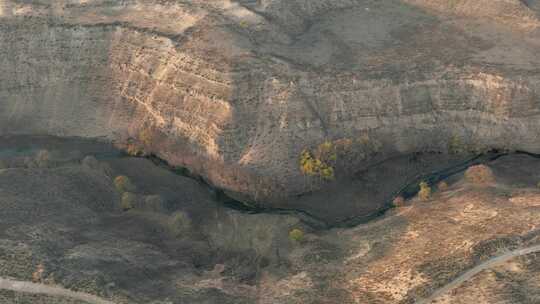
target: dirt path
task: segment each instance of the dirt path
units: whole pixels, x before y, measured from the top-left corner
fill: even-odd
[[[17,292],[29,293],[38,294],[43,294],[51,296],[59,296],[84,301],[90,304],[115,304],[115,303],[98,297],[87,293],[71,291],[71,290],[60,287],[52,286],[36,283],[22,281],[18,281],[4,278],[0,278],[0,289],[9,290]]]
[[[464,282],[470,279],[477,274],[483,271],[492,267],[503,263],[516,257],[536,252],[540,252],[540,245],[536,245],[534,246],[528,247],[508,252],[504,254],[490,259],[478,265],[464,273],[458,277],[448,284],[437,290],[428,298],[417,301],[416,304],[429,304],[438,297],[453,289],[457,287]]]

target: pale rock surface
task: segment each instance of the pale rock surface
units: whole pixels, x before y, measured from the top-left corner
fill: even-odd
[[[535,0],[458,0],[454,1],[396,0],[375,1],[326,0],[159,1],[155,0],[95,1],[0,0],[0,134],[43,134],[63,136],[101,137],[122,144],[130,138],[140,138],[141,132],[151,132],[145,148],[174,165],[186,166],[219,187],[257,197],[264,190],[267,197],[303,193],[308,189],[297,165],[301,149],[314,147],[328,139],[358,139],[366,134],[382,143],[381,156],[425,150],[444,150],[450,137],[459,136],[465,144],[481,147],[510,148],[540,153],[540,57],[539,2]],[[366,166],[370,159],[365,159],[353,166]]]

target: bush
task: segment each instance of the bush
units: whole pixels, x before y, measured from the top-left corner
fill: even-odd
[[[190,230],[192,225],[192,222],[190,218],[186,213],[181,211],[177,211],[170,216],[169,221],[169,229],[171,233],[175,236],[179,236]]]
[[[90,155],[83,158],[81,162],[82,166],[83,166],[89,169],[98,171],[102,173],[108,177],[112,177],[113,171],[111,167],[106,163],[105,162],[101,162],[95,158],[96,157]]]
[[[440,191],[444,191],[448,190],[448,184],[444,181],[442,181],[437,184],[437,189]]]
[[[165,209],[165,202],[163,198],[159,195],[147,195],[144,200],[144,208],[145,210],[157,212],[162,211]]]
[[[300,157],[300,169],[303,174],[308,175],[314,176],[318,176],[326,180],[332,180],[335,176],[334,169],[329,163],[336,161],[337,157],[333,144],[330,142],[325,142],[318,147],[316,153],[314,154],[307,150],[303,150]]]
[[[364,133],[358,138],[358,142],[361,146],[365,153],[365,156],[368,156],[379,153],[382,147],[382,143],[379,140],[371,138],[368,133]]]
[[[464,153],[466,149],[465,148],[463,143],[462,142],[461,138],[456,135],[454,135],[449,139],[448,146],[448,153],[451,154],[460,154]]]
[[[431,189],[428,183],[424,181],[423,181],[419,184],[420,188],[420,189],[418,193],[419,198],[424,201],[428,200],[431,196]]]
[[[465,173],[465,178],[468,182],[479,185],[484,185],[492,183],[496,180],[495,179],[492,171],[488,166],[484,165],[476,165],[468,168]]]
[[[289,233],[289,239],[294,242],[302,242],[304,239],[304,233],[302,230],[295,228],[296,229],[292,229]]]
[[[144,156],[148,154],[147,149],[152,145],[153,139],[153,132],[149,129],[142,129],[135,138],[130,138],[126,146],[126,153],[131,156],[137,157]]]
[[[94,169],[94,170],[99,168],[99,161],[93,156],[89,155],[89,156],[84,157],[81,163],[83,166],[88,168],[89,169]]]
[[[142,148],[138,145],[133,143],[131,143],[127,145],[126,151],[128,155],[136,157],[137,156],[144,156],[144,152]]]
[[[45,168],[50,166],[50,153],[46,150],[41,150],[37,152],[35,156],[31,157],[25,157],[24,160],[24,166],[27,168]]]
[[[117,176],[114,180],[114,184],[117,191],[121,193],[128,192],[133,192],[137,191],[135,186],[130,180],[127,176],[121,176]]]
[[[42,265],[41,263],[36,266],[36,271],[32,273],[32,282],[36,283],[40,283],[43,281],[44,277],[45,268],[43,264]]]
[[[140,131],[138,138],[139,140],[143,145],[143,146],[147,147],[151,145],[153,140],[153,135],[150,129],[142,129],[144,130]]]
[[[133,193],[129,192],[125,192],[122,194],[121,203],[121,209],[125,211],[135,208],[137,204],[137,195]]]
[[[0,170],[3,169],[7,169],[8,167],[6,163],[2,160],[0,160]]]
[[[393,202],[392,202],[394,207],[401,207],[405,205],[405,200],[402,196],[398,196],[394,198]]]
[[[24,157],[23,163],[25,168],[36,168],[37,166],[36,162],[35,161],[32,157]]]
[[[49,151],[45,150],[40,150],[36,155],[35,160],[37,167],[41,168],[45,168],[49,166],[51,158],[50,155]]]

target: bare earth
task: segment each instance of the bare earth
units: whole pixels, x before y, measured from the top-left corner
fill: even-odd
[[[424,299],[460,303],[492,303],[507,298],[516,303],[533,303],[536,296],[534,253],[526,254],[540,245],[538,228],[540,224],[540,191],[535,185],[540,178],[540,161],[525,155],[505,156],[489,164],[495,176],[495,183],[477,186],[459,175],[448,178],[449,188],[443,191],[435,191],[431,199],[425,202],[415,198],[381,218],[364,225],[330,230],[315,230],[293,215],[265,214],[248,214],[228,209],[217,203],[208,189],[192,180],[172,173],[144,159],[119,156],[101,144],[80,142],[74,144],[56,142],[46,161],[36,149],[11,149],[8,157],[5,148],[1,158],[5,168],[0,171],[0,276],[10,290],[0,292],[0,299],[7,303],[78,303],[77,299],[92,302],[72,295],[91,296],[115,303],[258,303],[413,303]],[[114,185],[113,178],[119,175],[127,175],[134,185],[131,210],[123,211],[122,197]],[[295,228],[304,231],[303,241],[292,241],[288,233]],[[80,147],[87,148],[101,158],[95,161],[76,151]],[[27,282],[21,288],[12,288],[15,281]],[[492,280],[493,273],[503,275],[503,280]],[[501,259],[507,260],[506,264],[492,263]],[[22,291],[44,292],[31,295]]]

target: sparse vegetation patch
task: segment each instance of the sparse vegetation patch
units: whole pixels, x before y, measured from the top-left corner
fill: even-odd
[[[444,181],[442,181],[437,184],[437,189],[440,191],[444,191],[448,190],[448,184]]]
[[[136,207],[137,203],[137,195],[133,193],[129,192],[125,192],[122,194],[121,203],[121,209],[125,211],[130,210]]]
[[[186,213],[181,211],[178,211],[173,214],[170,217],[168,223],[169,221],[169,230],[173,235],[177,237],[180,236],[191,229],[192,223],[191,218]]]
[[[127,176],[121,175],[122,176],[117,176],[114,180],[114,184],[117,191],[121,193],[128,192],[133,192],[137,189],[136,188],[135,186]]]
[[[495,182],[495,178],[493,172],[488,166],[484,165],[476,165],[468,168],[465,173],[465,179],[472,184],[481,185],[491,184],[491,183]]]
[[[303,150],[301,154],[300,161],[300,168],[303,174],[311,176],[318,176],[326,180],[332,180],[335,176],[334,169],[331,164],[336,161],[337,157],[334,147],[331,142],[325,142],[319,146],[315,153],[313,153],[307,150]]]
[[[405,200],[402,196],[398,196],[394,198],[393,202],[392,202],[394,207],[401,207],[405,205]]]
[[[301,230],[297,228],[293,229],[289,232],[289,239],[294,242],[302,242],[304,239],[304,232]]]
[[[430,199],[432,191],[431,188],[427,182],[423,181],[419,184],[420,189],[418,193],[418,196],[421,200],[426,201],[429,199]]]

